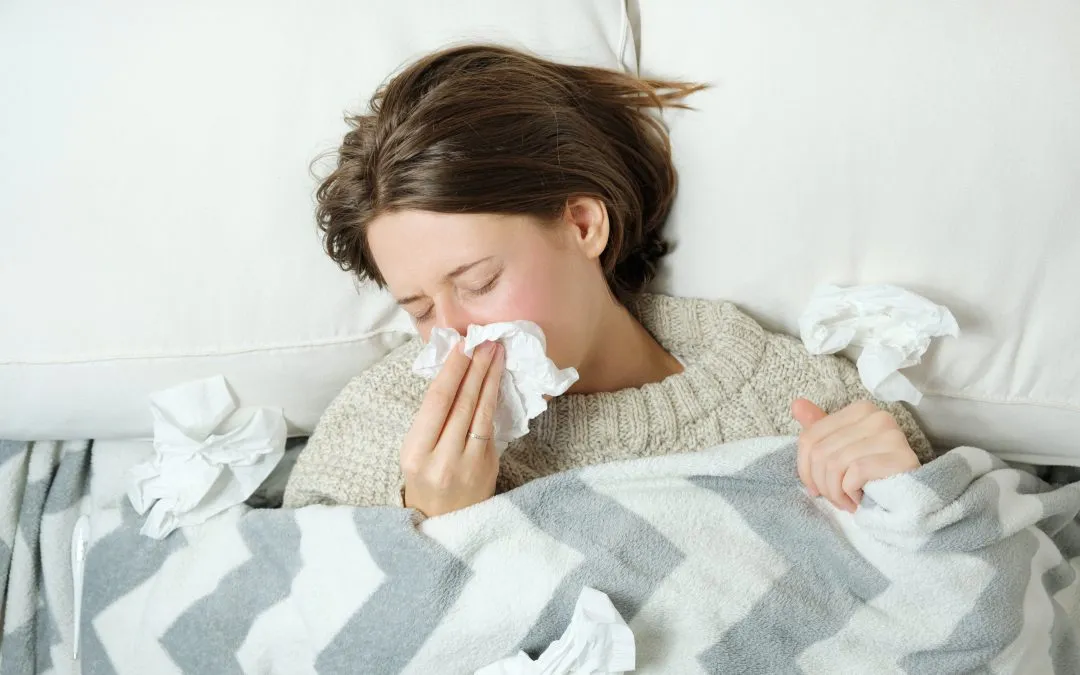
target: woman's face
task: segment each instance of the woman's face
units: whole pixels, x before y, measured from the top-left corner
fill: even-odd
[[[607,240],[606,216],[601,205],[602,232],[578,222],[590,218],[588,203],[584,213],[569,206],[565,220],[545,225],[530,217],[486,214],[445,214],[422,211],[398,211],[379,216],[368,228],[368,245],[391,293],[412,317],[423,339],[427,341],[433,327],[451,327],[464,336],[469,325],[521,320],[536,322],[545,332],[549,357],[560,367],[580,367],[594,341],[604,302],[612,301],[597,259]]]

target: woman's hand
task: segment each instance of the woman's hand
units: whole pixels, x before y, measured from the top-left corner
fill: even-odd
[[[476,348],[471,359],[463,354],[461,345],[451,353],[443,367],[430,384],[417,415],[401,449],[401,465],[405,480],[404,504],[432,517],[470,506],[494,496],[499,460],[494,444],[494,417],[504,365],[503,349],[500,344],[488,342]]]
[[[798,442],[798,474],[812,496],[822,495],[838,508],[854,513],[862,497],[862,489],[866,483],[918,468],[921,464],[892,415],[868,401],[856,402],[829,416],[813,403],[805,399],[797,399],[792,406],[792,413],[803,429]]]

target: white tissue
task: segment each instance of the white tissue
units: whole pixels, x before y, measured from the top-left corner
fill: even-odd
[[[635,637],[605,593],[589,587],[584,587],[577,601],[570,623],[563,635],[546,649],[534,663],[523,651],[476,671],[475,675],[583,675],[587,674],[608,675],[633,671],[636,666]]]
[[[155,457],[130,469],[128,496],[135,510],[141,515],[149,512],[140,533],[161,540],[176,528],[199,524],[248,498],[271,472],[284,455],[286,423],[280,410],[269,408],[237,408],[222,375],[171,388],[151,395]]]
[[[892,285],[873,285],[845,288],[824,284],[816,290],[799,321],[801,336],[806,347],[812,354],[832,354],[851,344],[863,347],[856,364],[863,384],[875,397],[885,401],[906,401],[917,406],[923,396],[899,370],[919,363],[932,338],[946,335],[959,336],[959,326],[948,309],[910,291]]]
[[[528,434],[528,423],[548,408],[545,396],[558,396],[565,392],[579,377],[575,368],[559,370],[546,354],[546,341],[540,326],[530,321],[514,321],[481,325],[470,325],[465,336],[464,353],[470,357],[476,347],[487,341],[500,342],[505,350],[505,370],[500,386],[500,398],[494,421],[496,446],[501,453],[509,442]],[[463,338],[456,330],[449,328],[433,328],[427,344],[418,356],[413,367],[414,372],[428,379],[434,378],[454,348]]]

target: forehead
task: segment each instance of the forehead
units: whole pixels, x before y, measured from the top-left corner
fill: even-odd
[[[367,241],[376,263],[391,289],[409,290],[405,286],[440,276],[460,266],[487,257],[505,257],[520,248],[534,245],[532,239],[540,233],[527,217],[490,214],[446,214],[421,211],[397,211],[379,216],[368,228]]]
[[[497,239],[502,235],[512,217],[489,214],[449,214],[410,210],[404,210],[384,214],[375,219],[368,228],[368,242],[376,254],[380,251],[388,252],[432,242],[440,244],[454,243],[464,246],[481,241],[489,241]]]

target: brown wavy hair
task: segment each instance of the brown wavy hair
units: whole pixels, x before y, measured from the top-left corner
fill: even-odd
[[[324,235],[324,249],[342,268],[384,286],[384,280],[367,245],[366,228],[381,213],[411,209],[445,213],[483,213],[529,215],[550,223],[562,216],[569,197],[582,194],[600,199],[608,210],[610,240],[599,260],[611,290],[624,301],[639,293],[654,276],[660,259],[670,250],[662,230],[677,189],[667,130],[650,109],[685,106],[683,99],[704,85],[646,79],[607,69],[560,64],[503,46],[473,45],[445,49],[414,62],[383,85],[370,101],[370,113],[345,117],[350,128],[337,152],[337,165],[317,189],[317,222]]]

